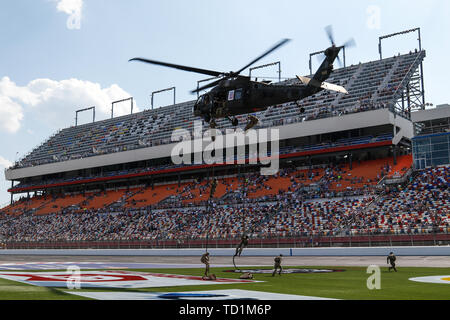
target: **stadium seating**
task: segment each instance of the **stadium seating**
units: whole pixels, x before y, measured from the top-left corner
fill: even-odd
[[[42,186],[49,186],[62,183],[69,184],[82,184],[86,182],[86,180],[99,179],[117,178],[124,175],[135,174],[155,174],[168,169],[183,170],[187,170],[191,167],[188,165],[182,165],[166,164],[153,167],[115,171],[105,172],[101,174],[86,176],[77,176],[77,178],[44,179],[43,179],[33,183],[28,182],[26,183],[22,182],[14,186],[11,190]],[[361,145],[383,141],[389,141],[393,138],[392,134],[385,134],[385,135],[354,138],[340,139],[335,142],[322,143],[318,145],[315,145],[296,147],[291,146],[280,148],[280,155],[285,156],[295,156],[298,152],[325,150],[336,147]]]
[[[111,188],[81,193],[47,194],[22,199],[0,211],[0,238],[8,242],[25,241],[37,243],[56,241],[144,241],[149,240],[179,241],[191,239],[237,239],[245,232],[267,244],[275,237],[330,237],[346,239],[351,236],[356,241],[364,241],[366,235],[422,235],[450,232],[450,206],[449,193],[450,167],[432,168],[411,174],[412,155],[397,156],[396,166],[392,157],[361,162],[355,159],[335,164],[315,165],[309,168],[295,168],[283,169],[273,176],[245,173],[217,177],[217,186],[213,197],[210,202],[212,179],[201,178],[161,183],[163,170],[193,170],[188,166],[173,165],[169,163],[145,168],[123,169],[73,178],[55,178],[33,182],[22,182],[13,188],[32,188],[46,191],[51,184],[83,184],[89,180],[125,180],[127,175],[143,175],[158,174],[155,185],[139,185],[115,189]],[[384,108],[391,108],[425,56],[421,51],[335,70],[328,81],[346,87],[351,94],[347,95],[323,91],[298,103],[288,103],[271,107],[255,114],[261,121],[256,128],[276,126]],[[15,164],[15,168],[32,166],[130,150],[169,143],[172,131],[179,128],[191,130],[197,118],[192,115],[192,101],[184,103],[64,129],[55,134]],[[339,147],[349,147],[393,140],[393,134],[382,134],[346,138],[307,145],[289,145],[281,147],[280,154],[285,157],[298,158],[315,152],[324,153]],[[385,181],[401,177],[408,172],[406,185],[384,186]],[[218,129],[232,128],[228,119],[217,119]],[[299,85],[297,78],[274,84]],[[246,121],[246,116],[237,116],[242,127]],[[138,183],[149,183],[142,178]]]
[[[17,163],[14,167],[25,167],[86,157],[170,143],[171,135],[174,129],[183,128],[189,130],[193,128],[194,121],[201,119],[192,115],[193,101],[101,121],[68,128],[62,130],[56,133],[41,145],[37,147]],[[301,101],[300,106],[306,111],[302,114],[298,105],[294,102],[270,107],[266,110],[254,114],[260,119],[259,127],[267,127],[312,120],[327,117],[382,108],[387,108],[393,105],[401,93],[400,89],[410,78],[425,56],[426,52],[422,51],[334,70],[328,82],[346,86],[349,95],[337,94],[333,92],[324,91]],[[218,119],[217,124],[219,129],[231,128],[230,122],[226,119]],[[279,83],[287,85],[299,85],[297,78]],[[246,117],[238,116],[241,126],[245,125]]]
[[[396,176],[401,177],[412,165],[412,158],[409,154],[405,156],[399,156],[397,159],[397,165],[394,166],[394,161],[392,157],[390,158],[368,161],[359,164],[355,163],[350,170],[350,164],[347,164],[341,168],[337,173],[333,171],[330,173],[330,181],[332,181],[329,186],[329,190],[341,191],[347,189],[357,189],[375,185],[385,176],[390,177]]]
[[[379,195],[364,189],[363,195],[341,199],[330,199],[323,197],[306,199],[299,186],[312,185],[320,187],[320,183],[329,178],[332,167],[318,168],[313,171],[285,169],[276,176],[269,178],[256,175],[247,175],[244,179],[235,177],[219,178],[215,203],[213,207],[202,206],[203,197],[209,196],[210,186],[208,181],[166,185],[117,190],[80,195],[67,195],[63,197],[40,196],[35,198],[21,200],[0,214],[0,237],[9,241],[83,241],[102,240],[203,239],[207,236],[211,239],[237,238],[244,232],[250,233],[251,238],[328,236],[337,237],[371,235],[396,235],[442,233],[450,233],[450,166],[428,169],[417,173],[405,187],[388,187]],[[374,160],[354,165],[354,169],[348,172],[365,179],[377,176],[373,170],[387,174],[410,163],[406,157],[399,157],[399,167],[389,166],[391,159]],[[245,206],[226,195],[245,192],[248,199]],[[268,196],[273,196],[276,201],[264,201]],[[174,196],[175,202],[164,202]]]
[[[411,167],[412,169],[413,161],[412,155],[404,155],[406,156],[399,157],[397,160],[397,164],[393,166],[391,171],[388,176],[389,178],[403,176],[403,174],[407,172]]]

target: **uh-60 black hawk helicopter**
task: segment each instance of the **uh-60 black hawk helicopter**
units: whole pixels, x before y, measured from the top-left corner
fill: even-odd
[[[260,56],[236,72],[221,72],[197,68],[141,58],[133,58],[128,61],[138,61],[221,78],[190,92],[196,93],[212,87],[210,91],[200,96],[194,106],[194,115],[202,117],[212,128],[216,127],[215,118],[228,118],[234,127],[238,125],[237,115],[249,114],[265,110],[270,106],[300,100],[313,95],[325,89],[344,93],[348,93],[344,87],[325,82],[333,70],[333,64],[343,47],[354,45],[353,38],[342,46],[336,46],[330,25],[326,30],[332,46],[324,51],[325,58],[316,73],[312,78],[297,76],[302,85],[274,85],[267,82],[252,81],[249,77],[240,75],[241,72],[280,47],[287,43],[290,39],[283,39]],[[250,129],[258,123],[258,119],[250,114],[245,130]]]

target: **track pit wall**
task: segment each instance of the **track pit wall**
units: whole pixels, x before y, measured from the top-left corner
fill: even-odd
[[[338,248],[249,248],[243,249],[242,256],[253,257],[276,256],[280,254],[284,256],[315,256],[319,257],[334,256],[387,256],[390,252],[394,252],[398,256],[450,256],[450,246],[419,246],[417,247],[372,247]],[[0,255],[58,256],[200,256],[204,253],[206,249],[202,248],[196,249],[18,249],[0,250]],[[232,248],[212,248],[207,251],[213,256],[233,256],[236,250]]]

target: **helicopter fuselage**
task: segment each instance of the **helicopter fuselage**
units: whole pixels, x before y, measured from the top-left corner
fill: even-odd
[[[321,90],[303,85],[273,85],[262,82],[250,81],[248,78],[242,79],[229,80],[205,94],[199,97],[194,107],[194,115],[203,117],[208,122],[212,119],[216,119],[252,113],[265,110],[271,106],[299,100],[316,93]]]
[[[228,118],[235,127],[238,123],[236,116],[247,114],[249,119],[245,130],[257,124],[258,120],[252,113],[265,110],[269,107],[300,100],[313,95],[324,89],[347,93],[345,88],[331,84],[325,82],[333,70],[333,63],[344,46],[338,47],[334,44],[331,28],[326,28],[332,46],[324,51],[325,58],[317,71],[311,79],[306,77],[297,77],[300,81],[299,85],[270,84],[270,82],[251,81],[250,77],[240,76],[241,72],[263,58],[289,41],[289,39],[284,39],[242,68],[235,72],[220,72],[212,70],[202,69],[142,58],[136,58],[130,59],[152,64],[159,65],[176,69],[208,75],[219,79],[209,83],[192,91],[198,93],[212,87],[210,91],[200,96],[194,105],[193,112],[195,116],[201,116],[213,129],[216,125],[215,119]]]

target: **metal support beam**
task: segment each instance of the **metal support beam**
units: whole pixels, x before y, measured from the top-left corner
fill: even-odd
[[[93,106],[88,108],[76,110],[75,125],[76,127],[78,123],[78,113],[91,110],[93,111],[93,121],[91,122],[95,122],[95,106]]]
[[[168,88],[152,92],[151,97],[151,107],[153,110],[154,106],[153,104],[154,100],[154,96],[155,94],[167,91],[169,91],[173,90],[173,103],[175,106],[176,102],[176,89],[175,87],[171,87],[169,88]]]
[[[115,117],[114,116],[114,104],[115,104],[127,101],[131,101],[131,115],[133,112],[133,108],[134,104],[133,97],[129,97],[131,98],[128,98],[112,102],[111,111],[111,118]]]
[[[278,79],[280,83],[281,81],[281,65],[280,61],[276,61],[278,62],[275,62],[267,64],[254,67],[250,68],[249,71],[249,76],[251,79],[251,74],[253,70],[264,68],[275,65],[278,65]]]
[[[11,196],[10,205],[13,205],[14,201],[13,202],[13,197],[14,193],[12,192],[11,191]],[[11,183],[11,190],[14,186],[14,180],[12,180]]]
[[[382,40],[398,36],[403,35],[414,32],[418,32],[418,40],[417,38],[419,45],[419,51],[422,51],[421,37],[421,33],[420,28],[416,28],[408,30],[407,30],[379,37],[379,44],[378,46],[380,58],[381,61],[383,59],[382,46]]]
[[[397,165],[397,145],[393,145],[393,164],[396,165]]]
[[[398,99],[394,105],[394,112],[400,111],[409,118],[410,116],[410,112],[416,110],[425,109],[426,105],[423,72],[423,63],[421,60],[416,69],[409,69],[407,76],[409,79],[408,84],[405,83],[405,78],[402,82],[403,86],[396,91],[400,91],[397,97]],[[379,37],[378,51],[379,49],[380,60],[383,60],[383,54],[382,41],[386,39],[405,35],[411,33],[417,32],[418,38],[417,38],[419,50],[418,54],[424,54],[422,51],[422,41],[420,28],[415,28]]]
[[[200,83],[205,82],[206,82],[220,78],[218,77],[211,77],[213,78],[209,78],[197,81],[197,98],[199,97],[199,93],[198,89],[200,88]]]

